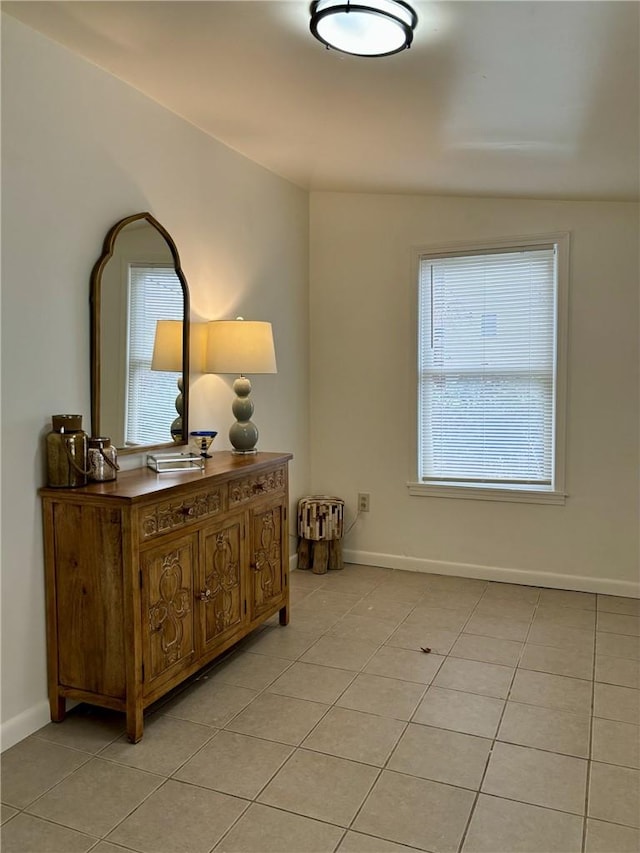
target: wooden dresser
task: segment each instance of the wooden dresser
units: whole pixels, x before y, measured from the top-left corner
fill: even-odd
[[[64,720],[67,698],[126,712],[127,734],[132,743],[143,737],[143,709],[216,657],[279,610],[280,625],[288,624],[288,464],[291,454],[264,453],[238,457],[226,452],[215,452],[203,471],[157,474],[146,468],[120,473],[117,481],[73,489],[42,488],[47,608],[49,698],[52,721]]]

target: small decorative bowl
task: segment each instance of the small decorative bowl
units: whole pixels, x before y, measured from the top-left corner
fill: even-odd
[[[204,430],[190,432],[191,444],[203,458],[211,458],[211,454],[207,452],[217,434],[217,431]]]

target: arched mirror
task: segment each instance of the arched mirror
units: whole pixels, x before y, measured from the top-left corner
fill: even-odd
[[[189,299],[187,283],[181,268],[177,249],[170,235],[150,213],[143,212],[130,216],[116,223],[106,235],[101,256],[94,266],[91,276],[91,406],[92,432],[94,436],[108,436],[121,453],[134,452],[186,444],[188,439],[189,347]]]

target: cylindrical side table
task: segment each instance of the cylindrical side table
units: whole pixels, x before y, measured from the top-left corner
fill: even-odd
[[[327,573],[327,569],[343,569],[342,545],[344,508],[344,501],[339,498],[327,496],[312,496],[300,499],[298,506],[298,569],[310,569],[317,574]]]

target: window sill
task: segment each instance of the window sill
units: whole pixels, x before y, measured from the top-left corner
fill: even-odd
[[[557,491],[546,491],[526,489],[506,489],[470,486],[460,486],[444,484],[439,485],[414,482],[407,482],[409,495],[416,496],[493,501],[561,505],[565,505],[566,493]]]

